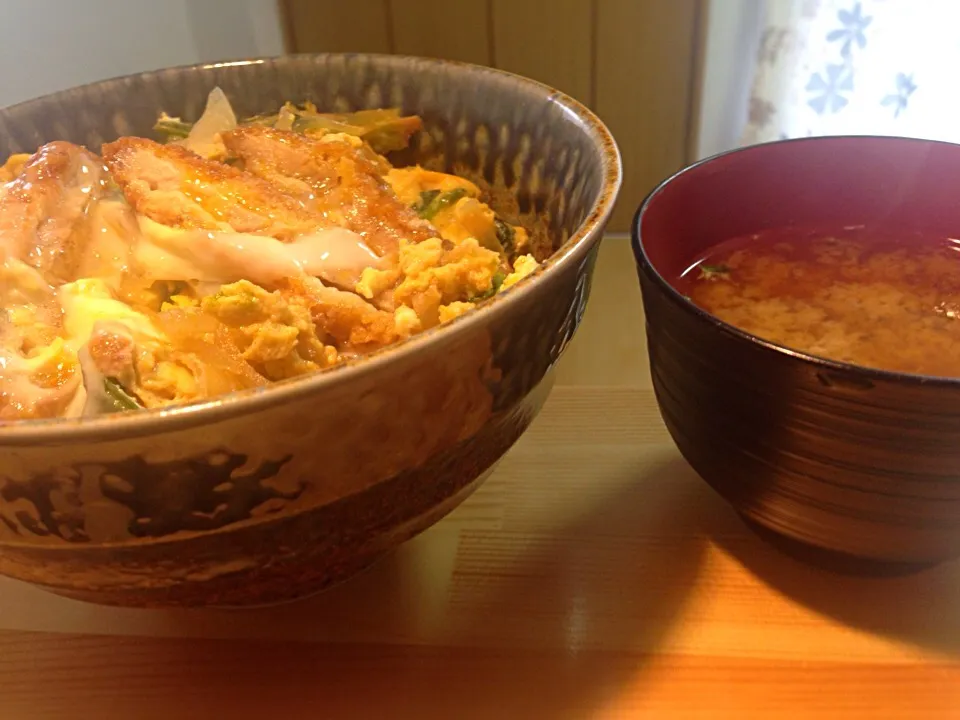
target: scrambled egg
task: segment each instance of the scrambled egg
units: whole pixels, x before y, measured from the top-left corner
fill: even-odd
[[[147,407],[155,407],[173,403],[189,402],[204,396],[197,381],[201,370],[189,355],[178,354],[176,359],[160,359],[151,351],[141,351],[138,355],[136,368],[139,381],[135,383],[135,392]]]
[[[402,337],[407,337],[421,331],[423,328],[422,322],[416,312],[411,308],[405,306],[401,306],[394,311],[394,320],[397,332]]]
[[[55,413],[83,414],[163,406],[308,373],[334,365],[342,359],[333,342],[341,343],[345,357],[353,346],[330,328],[362,328],[380,346],[456,318],[537,269],[526,230],[503,221],[483,200],[482,189],[466,178],[416,167],[393,169],[363,133],[338,132],[319,123],[300,130],[322,142],[346,145],[313,153],[329,165],[336,158],[337,183],[357,186],[358,194],[345,207],[325,210],[321,221],[347,226],[347,213],[369,215],[355,232],[381,224],[394,235],[386,250],[371,252],[370,266],[342,281],[303,269],[309,258],[301,243],[290,264],[264,280],[248,271],[260,261],[241,229],[217,220],[224,234],[203,233],[204,245],[190,244],[196,255],[216,263],[243,256],[242,273],[198,272],[193,254],[177,255],[177,245],[161,241],[181,231],[180,221],[164,226],[130,199],[130,186],[150,188],[154,202],[176,208],[193,202],[180,185],[171,190],[167,174],[203,172],[228,189],[206,198],[221,218],[228,209],[239,224],[262,211],[247,196],[281,209],[296,231],[304,203],[300,190],[324,192],[331,179],[322,174],[301,177],[302,167],[269,135],[246,158],[219,135],[239,126],[222,92],[215,91],[201,120],[192,126],[167,116],[160,121],[188,136],[173,141],[200,154],[201,158],[138,141],[138,154],[111,166],[111,182],[123,189],[126,200],[104,196],[124,222],[106,223],[97,213],[108,205],[97,204],[83,226],[62,234],[115,231],[116,241],[105,254],[114,264],[78,265],[54,294],[40,273],[14,257],[0,262],[0,359],[9,358],[8,372],[33,386],[21,394],[30,401],[32,391],[62,389],[72,397],[58,398]],[[325,277],[329,294],[292,293],[282,282],[295,282],[298,269],[310,279]],[[15,180],[32,156],[20,153],[0,165],[0,184]],[[390,141],[405,144],[415,123],[397,116]],[[288,104],[276,118],[275,130],[291,131],[299,115]],[[263,176],[240,177],[254,166],[253,159],[264,164]],[[201,157],[226,162],[240,170],[208,164]],[[275,242],[303,236],[299,234],[268,236]],[[108,278],[99,278],[101,266],[117,271]],[[245,279],[220,285],[240,277],[252,278],[275,291]]]
[[[114,375],[127,384],[140,401],[147,407],[194,400],[203,395],[197,381],[200,369],[190,357],[171,348],[169,340],[153,323],[149,317],[115,298],[104,280],[96,278],[86,278],[61,286],[57,294],[63,309],[63,325],[67,347],[74,358],[85,343],[100,368],[111,367]],[[129,347],[119,347],[115,337],[120,330],[129,340]],[[125,352],[129,352],[129,366],[121,368],[126,362]]]
[[[463,189],[468,197],[476,198],[480,197],[480,190],[475,184],[464,178],[449,174],[426,170],[418,166],[405,168],[393,168],[384,176],[401,201],[408,206],[412,206],[420,199],[423,192],[434,190],[442,192],[459,189]]]
[[[444,239],[457,243],[470,238],[477,240],[482,247],[507,255],[520,255],[529,249],[529,235],[523,227],[501,224],[509,237],[509,244],[503,241],[495,212],[480,200],[481,191],[474,183],[462,177],[428,170],[418,166],[407,168],[393,168],[385,177],[403,203],[415,207],[427,193],[457,193],[461,195],[456,202],[441,208],[430,220]]]
[[[115,322],[123,325],[135,336],[153,341],[158,345],[164,344],[167,340],[153,325],[147,316],[116,299],[104,280],[97,278],[86,278],[62,285],[58,291],[58,296],[63,312],[63,326],[69,343],[76,352],[89,339],[98,323],[105,322]]]
[[[50,389],[63,385],[77,370],[77,360],[75,355],[69,351],[61,337],[56,337],[49,345],[35,348],[27,353],[23,368],[28,375],[31,383],[41,388]]]
[[[465,313],[474,307],[473,303],[458,301],[439,307],[439,321],[442,323],[447,322]]]
[[[440,209],[430,220],[443,238],[456,243],[473,238],[483,247],[498,252],[505,251],[497,237],[494,211],[479,200],[480,190],[475,184],[461,177],[427,170],[420,167],[392,169],[386,177],[401,201],[412,207],[422,200],[424,193],[436,192],[441,193],[459,192],[463,195],[454,203]]]
[[[32,155],[25,153],[11,155],[8,159],[0,168],[0,184],[6,183],[15,179],[19,174],[26,163]]]
[[[398,308],[405,306],[413,310],[424,329],[442,322],[441,315],[450,315],[451,310],[442,308],[453,303],[473,306],[459,300],[464,297],[480,299],[496,291],[495,285],[501,262],[500,254],[484,248],[473,238],[466,239],[446,250],[442,239],[436,238],[417,243],[401,242],[398,266],[387,270],[366,268],[355,290],[362,296],[370,299],[392,289],[393,304]]]
[[[533,256],[528,254],[518,257],[514,263],[514,270],[505,277],[501,287],[504,288],[510,287],[535,271],[539,265]]]
[[[462,242],[468,239],[475,239],[481,246],[498,253],[505,251],[497,236],[494,211],[473,197],[464,197],[451,207],[443,209],[434,217],[433,222],[444,238],[456,243]]]
[[[203,310],[212,314],[234,331],[233,335],[246,361],[268,379],[278,380],[320,369],[336,363],[338,356],[336,348],[323,344],[317,337],[309,308],[295,297],[284,298],[279,292],[270,292],[246,280],[223,286],[216,295],[204,299],[201,304]]]
[[[5,344],[13,349],[25,354],[29,357],[31,352],[38,351],[51,344],[57,337],[57,329],[50,323],[49,312],[43,312],[36,306],[32,304],[9,306],[6,310]]]
[[[433,205],[429,219],[441,236],[418,243],[401,242],[397,266],[388,269],[370,268],[365,269],[354,289],[359,295],[380,305],[395,308],[399,327],[402,313],[407,327],[415,327],[409,309],[414,312],[421,328],[430,327],[461,315],[473,307],[474,303],[514,284],[534,271],[538,264],[531,254],[520,254],[529,247],[529,237],[523,227],[509,226],[499,220],[493,210],[480,201],[480,189],[467,179],[418,167],[391,169],[385,176],[402,202],[411,206],[423,208],[428,198],[438,198],[437,193],[455,193],[446,196],[447,202]],[[511,269],[505,260],[512,255],[516,256]]]

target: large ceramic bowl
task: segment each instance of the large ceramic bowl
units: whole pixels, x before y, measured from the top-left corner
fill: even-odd
[[[489,182],[496,197],[517,199],[524,222],[546,227],[554,254],[535,274],[468,315],[359,361],[302,379],[180,408],[93,419],[25,422],[0,429],[0,573],[40,585],[60,594],[101,603],[138,606],[215,604],[233,606],[279,602],[313,592],[356,572],[447,513],[470,493],[530,424],[548,394],[552,369],[582,318],[601,234],[617,194],[621,173],[617,148],[601,122],[583,106],[549,87],[503,72],[463,64],[395,56],[313,55],[169,69],[80,87],[0,111],[0,157],[61,138],[96,148],[122,134],[150,134],[159,111],[197,118],[212,87],[223,87],[241,117],[277,108],[285,99],[337,110],[392,106],[423,116],[426,128],[405,160],[454,169]]]
[[[633,240],[645,306],[652,377],[663,419],[682,453],[698,473],[752,522],[790,541],[793,548],[813,547],[839,555],[805,554],[822,559],[858,558],[885,563],[932,563],[960,554],[960,380],[884,372],[824,360],[759,340],[695,307],[675,288],[678,275],[718,242],[766,229],[795,225],[831,228],[863,224],[960,238],[960,146],[899,138],[841,137],[789,141],[752,147],[708,159],[668,179],[648,197],[636,216]]]

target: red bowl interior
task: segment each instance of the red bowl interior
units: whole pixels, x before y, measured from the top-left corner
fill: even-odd
[[[907,138],[848,136],[803,139],[771,143],[729,152],[688,167],[660,185],[641,206],[636,219],[635,238],[641,255],[666,282],[673,286],[682,272],[719,242],[765,229],[798,225],[835,226],[861,224],[954,237],[960,236],[960,145]]]

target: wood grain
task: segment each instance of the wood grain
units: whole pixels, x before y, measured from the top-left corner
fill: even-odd
[[[332,720],[360,718],[456,718],[464,720],[497,718],[596,719],[659,717],[736,719],[771,716],[834,718],[951,718],[960,696],[960,671],[952,664],[873,666],[853,663],[735,660],[723,657],[660,656],[655,659],[592,651],[571,659],[553,654],[412,646],[323,645],[208,641],[114,639],[5,632],[0,632],[1,710],[5,718],[39,720],[48,718],[95,717],[99,720],[144,720],[287,717]],[[10,682],[25,662],[39,671],[28,682]],[[70,664],[64,656],[67,647],[88,661],[87,667]]]
[[[797,564],[760,542],[677,455],[646,387],[558,387],[538,421],[482,489],[454,514],[357,579],[294,605],[251,611],[125,611],[73,603],[11,581],[0,582],[0,717],[190,718],[261,717],[268,708],[295,717],[488,718],[742,717],[789,708],[789,717],[953,717],[960,697],[960,568],[955,563],[904,578],[845,578]]]
[[[704,0],[677,0],[673,2],[638,2],[634,0],[478,0],[470,3],[445,0],[359,0],[349,3],[326,0],[285,0],[289,44],[296,51],[390,52],[443,58],[496,66],[549,84],[590,105],[607,122],[619,143],[624,162],[625,178],[620,201],[609,226],[611,232],[626,232],[637,205],[652,187],[688,161],[696,144],[695,111],[698,96],[702,24],[697,21]]]
[[[494,60],[499,68],[535,79],[552,86],[587,104],[592,103],[592,51],[593,36],[591,0],[492,0]]]
[[[695,52],[696,22],[699,0],[673,0],[669,2],[638,2],[634,0],[598,0],[597,5],[597,66],[594,108],[616,137],[624,159],[624,180],[618,205],[611,220],[610,231],[628,231],[631,218],[641,200],[661,180],[684,165],[687,159],[687,130],[690,126],[692,93],[695,74]]]
[[[490,13],[488,1],[452,2],[448,0],[390,0],[394,42],[396,53],[449,59],[486,65],[492,64],[491,49]]]
[[[388,0],[353,0],[349,2],[334,2],[327,0],[284,0],[284,13],[287,41],[292,52],[361,52],[384,53],[393,52],[390,36],[390,22]]]
[[[960,718],[960,562],[899,578],[846,577],[799,564],[759,540],[680,457],[662,423],[648,378],[615,372],[640,358],[641,339],[617,360],[608,360],[609,333],[642,337],[642,316],[627,295],[636,286],[625,240],[607,240],[602,247],[593,294],[578,342],[579,361],[559,368],[561,379],[591,384],[558,384],[543,412],[482,488],[454,513],[357,578],[318,596],[289,605],[250,611],[146,611],[103,608],[62,599],[14,581],[0,579],[0,717],[11,720],[74,717],[100,720],[287,717],[424,719],[523,718],[735,718],[773,716],[807,718]],[[617,324],[624,307],[640,314]]]

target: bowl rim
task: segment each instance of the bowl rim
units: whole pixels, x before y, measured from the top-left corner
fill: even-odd
[[[178,405],[88,418],[59,418],[16,420],[0,425],[0,446],[52,445],[91,439],[106,441],[187,429],[261,411],[318,392],[335,383],[343,383],[375,373],[385,365],[402,362],[429,348],[437,349],[501,316],[538,292],[537,287],[572,264],[579,263],[602,237],[601,229],[610,218],[623,180],[621,153],[610,131],[595,113],[574,98],[546,84],[505,70],[465,62],[408,55],[376,53],[296,53],[173,66],[119,76],[71,87],[1,108],[4,112],[17,110],[66,93],[123,82],[151,79],[163,75],[208,71],[225,67],[271,64],[283,67],[299,60],[330,58],[371,60],[387,66],[406,67],[413,63],[437,67],[453,67],[474,75],[499,77],[541,92],[545,103],[554,103],[582,124],[582,128],[597,149],[601,159],[601,187],[598,195],[574,233],[530,274],[485,303],[452,320],[361,357],[316,372],[254,388]]]
[[[729,155],[758,153],[778,145],[835,142],[856,142],[860,140],[875,140],[922,145],[943,145],[957,148],[960,144],[946,141],[893,135],[860,134],[856,135],[827,135],[775,140],[731,149],[717,153],[687,165],[660,182],[644,199],[635,213],[631,225],[631,246],[638,269],[654,282],[672,303],[731,338],[757,346],[770,353],[788,357],[821,372],[825,371],[851,375],[874,382],[912,386],[957,387],[960,383],[960,378],[893,371],[829,359],[766,340],[724,321],[693,303],[668,282],[652,262],[646,252],[641,235],[641,224],[646,213],[662,191],[682,176]]]

